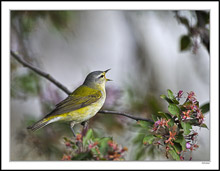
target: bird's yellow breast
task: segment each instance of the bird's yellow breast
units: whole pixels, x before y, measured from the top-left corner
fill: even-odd
[[[64,120],[75,121],[77,123],[79,123],[87,120],[94,116],[101,108],[103,106],[105,99],[106,98],[101,98],[101,99],[94,103],[90,105],[79,109],[65,114],[68,117]]]

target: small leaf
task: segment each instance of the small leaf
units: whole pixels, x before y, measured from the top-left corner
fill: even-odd
[[[176,97],[174,96],[172,91],[169,89],[167,91],[168,95],[168,99],[169,98],[172,100]]]
[[[152,144],[153,140],[154,142],[155,137],[152,135],[148,135],[146,136],[145,136],[143,140],[143,144]]]
[[[174,143],[174,146],[173,146],[176,152],[181,152],[182,150],[182,145],[181,147],[180,143]]]
[[[189,23],[187,19],[188,18],[183,17],[179,17],[180,22],[186,26],[188,29],[189,27]]]
[[[181,121],[181,125],[184,130],[184,134],[187,135],[192,131],[189,130],[193,128],[192,127],[190,123],[182,122]]]
[[[83,145],[84,147],[87,143],[88,145],[88,140],[93,138],[93,133],[92,129],[90,129],[86,132],[88,133],[83,137]]]
[[[174,104],[170,104],[168,107],[168,111],[173,115],[178,116],[180,112],[180,110],[178,106]]]
[[[183,35],[181,38],[180,45],[181,43],[180,50],[183,51],[189,49],[189,48],[191,45],[191,41],[189,36],[187,35]]]
[[[165,99],[166,97],[167,96],[163,94],[159,96],[161,97],[159,98]]]
[[[203,124],[200,125],[200,127],[203,127],[208,129],[207,125],[203,123]]]
[[[146,128],[147,128],[153,125],[153,123],[145,121],[139,120],[138,123],[141,127]]]
[[[169,153],[172,157],[172,158],[176,160],[180,160],[180,158],[176,151],[170,146],[171,147],[169,151]]]
[[[170,120],[168,123],[168,125],[172,127],[174,124],[174,118],[172,118],[171,114],[168,113],[164,113],[165,117],[166,115],[167,120],[171,119]]]
[[[169,119],[167,115],[163,112],[159,111],[158,114],[159,116],[168,120]]]
[[[108,147],[108,141],[113,139],[109,137],[105,137],[103,138],[99,141],[100,147],[100,151],[102,155],[105,155],[107,153],[109,145]]]
[[[91,160],[93,157],[92,153],[90,152],[92,151],[87,151],[89,152],[82,152],[78,154],[78,155],[71,158],[71,160]]]
[[[159,97],[165,100],[170,104],[171,103],[172,104],[174,102],[165,95],[162,95]]]
[[[203,114],[209,112],[210,108],[210,103],[205,103],[207,104],[202,105],[200,108]]]
[[[66,137],[64,137],[62,138],[66,141],[68,141],[70,140]]]
[[[186,148],[186,141],[183,136],[182,134],[178,134],[177,138],[176,138],[175,142],[180,143],[181,147],[182,145],[182,150],[185,150]]]
[[[152,113],[152,118],[155,123],[158,119],[157,115],[153,114]]]
[[[179,101],[174,98],[173,100],[172,100],[174,104],[179,104]]]

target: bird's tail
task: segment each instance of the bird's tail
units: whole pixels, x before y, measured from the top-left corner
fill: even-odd
[[[44,118],[35,123],[31,126],[27,127],[27,129],[29,129],[33,131],[35,131],[49,124],[49,120],[48,120]]]

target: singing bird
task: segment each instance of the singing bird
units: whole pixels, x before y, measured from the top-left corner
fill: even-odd
[[[83,84],[80,86],[74,91],[65,99],[56,105],[55,109],[53,110],[43,118],[37,122],[27,128],[27,129],[31,129],[33,131],[37,130],[51,123],[59,121],[65,121],[70,122],[70,127],[74,135],[75,135],[73,128],[75,124],[81,123],[86,121],[90,119],[92,117],[100,110],[104,103],[106,98],[106,93],[105,86],[107,81],[113,81],[111,80],[106,78],[106,73],[111,69],[109,69],[105,71],[95,71],[88,74]]]

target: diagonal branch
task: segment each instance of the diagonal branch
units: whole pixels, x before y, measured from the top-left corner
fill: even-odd
[[[57,86],[59,88],[65,92],[65,93],[69,95],[72,92],[70,91],[66,88],[66,87],[56,80],[50,75],[49,74],[42,71],[38,68],[33,66],[22,59],[22,58],[19,54],[14,52],[14,51],[11,50],[11,55],[20,63],[25,67],[26,67],[32,70],[43,77],[47,79]],[[145,118],[137,117],[130,114],[124,113],[125,112],[111,111],[105,110],[101,110],[97,113],[104,114],[112,114],[124,116],[137,121],[140,120],[150,122],[154,123],[153,122],[153,121],[149,119]]]
[[[53,78],[50,74],[46,73],[35,67],[23,60],[21,56],[17,53],[11,50],[11,54],[16,60],[22,64],[23,64],[24,67],[27,67],[43,77],[47,79],[57,86],[59,88],[65,92],[66,94],[70,94],[71,92],[64,86],[59,82]]]

